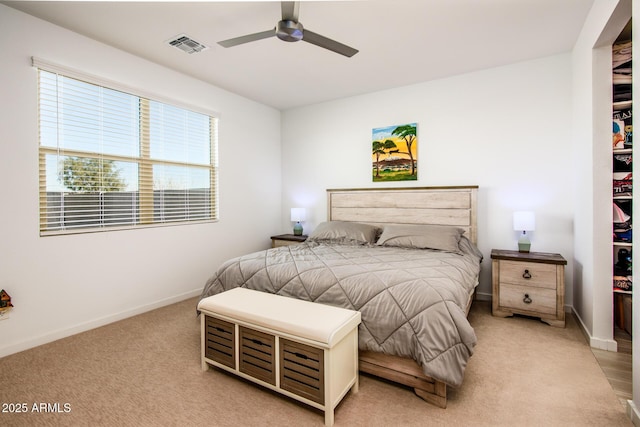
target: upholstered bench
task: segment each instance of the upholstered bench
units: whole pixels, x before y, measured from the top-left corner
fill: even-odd
[[[212,365],[230,372],[324,411],[325,415],[325,425],[332,426],[334,421],[334,409],[349,390],[358,391],[358,341],[357,328],[361,320],[360,312],[241,288],[236,288],[201,300],[197,306],[201,314],[201,351],[202,369],[206,371]]]

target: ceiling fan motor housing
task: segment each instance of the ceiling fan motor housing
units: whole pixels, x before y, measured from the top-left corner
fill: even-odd
[[[281,40],[289,42],[293,42],[298,41],[303,39],[304,30],[302,25],[300,22],[296,22],[289,20],[280,20],[277,26],[276,33],[277,37]]]

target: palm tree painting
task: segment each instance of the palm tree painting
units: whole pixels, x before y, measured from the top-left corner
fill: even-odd
[[[372,172],[373,182],[414,180],[417,180],[417,147],[418,143],[417,132],[417,123],[411,123],[402,125],[374,128],[372,132]]]

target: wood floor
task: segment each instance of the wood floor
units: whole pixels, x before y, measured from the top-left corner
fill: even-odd
[[[618,343],[618,352],[613,352],[592,348],[592,351],[622,405],[627,408],[627,400],[632,400],[632,368],[631,337],[626,332],[616,328],[615,334],[615,338]]]

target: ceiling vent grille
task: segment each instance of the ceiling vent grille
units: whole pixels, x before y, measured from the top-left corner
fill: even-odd
[[[183,34],[171,38],[167,43],[189,54],[197,53],[208,49],[208,47],[202,44]]]

